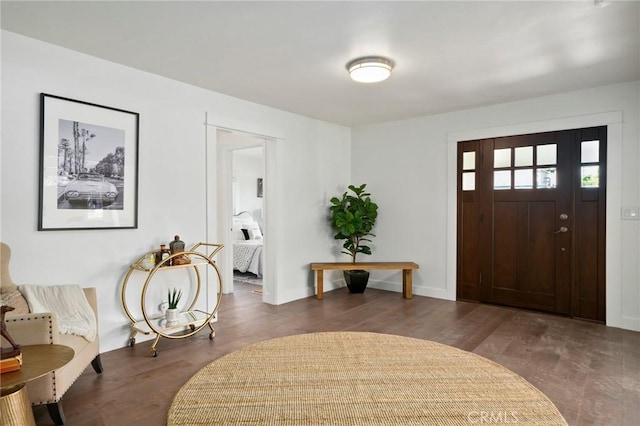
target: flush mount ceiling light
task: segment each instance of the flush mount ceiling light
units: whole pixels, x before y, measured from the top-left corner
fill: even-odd
[[[393,66],[393,62],[387,58],[379,57],[362,57],[354,60],[348,63],[346,67],[351,77],[355,81],[365,83],[373,83],[385,80],[390,76]]]

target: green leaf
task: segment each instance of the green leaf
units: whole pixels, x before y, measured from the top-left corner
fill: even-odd
[[[334,197],[330,198],[331,206],[329,207],[330,215],[330,223],[336,232],[334,236],[335,240],[344,240],[342,253],[349,254],[354,262],[356,253],[371,254],[371,248],[362,244],[372,242],[369,236],[376,236],[371,232],[376,223],[378,206],[370,199],[370,193],[366,192],[366,184],[362,184],[358,186],[354,185],[347,186],[349,191],[342,193],[342,198]]]

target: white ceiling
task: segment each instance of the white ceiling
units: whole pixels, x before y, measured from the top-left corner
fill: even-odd
[[[1,1],[1,28],[105,59],[257,103],[332,122],[350,126],[415,117],[596,86],[640,79],[640,2],[604,0],[605,8],[589,0],[540,2],[506,1],[407,2],[245,1],[131,1],[13,2]],[[353,58],[380,54],[397,62],[392,78],[384,82],[370,85],[349,81],[344,65]]]

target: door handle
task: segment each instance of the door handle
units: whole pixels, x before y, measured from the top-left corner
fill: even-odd
[[[567,227],[561,226],[559,230],[555,231],[554,234],[563,233],[569,232],[569,229]]]

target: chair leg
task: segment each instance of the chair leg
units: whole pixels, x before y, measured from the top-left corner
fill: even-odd
[[[65,417],[62,408],[62,404],[60,400],[56,403],[52,403],[46,404],[49,414],[53,421],[55,425],[65,425]]]
[[[101,373],[103,372],[103,369],[101,361],[100,354],[98,354],[91,362],[91,364],[96,373],[100,374]]]

